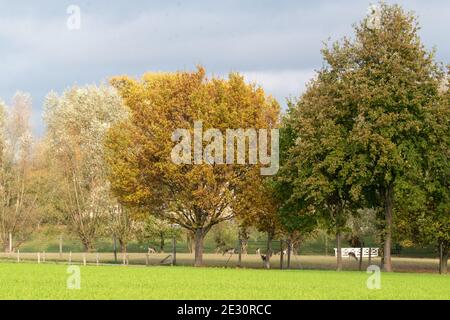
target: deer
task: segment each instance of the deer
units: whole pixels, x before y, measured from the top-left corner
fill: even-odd
[[[357,262],[358,260],[358,259],[355,253],[353,252],[349,252],[348,254],[349,258],[354,258]]]
[[[156,250],[154,248],[150,247],[148,249],[148,254],[155,254],[156,252]]]
[[[270,260],[269,260],[272,255],[267,255],[261,254],[260,256],[262,260],[263,264],[266,269],[270,269]]]
[[[232,255],[236,253],[236,249],[232,248],[227,248],[229,249],[225,249],[223,253],[223,257],[225,254],[229,254]]]

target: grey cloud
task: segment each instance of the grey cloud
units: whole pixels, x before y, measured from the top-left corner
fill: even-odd
[[[256,1],[165,1],[121,0],[69,1],[51,0],[10,2],[1,0],[0,8],[0,68],[6,76],[0,77],[0,96],[7,101],[17,89],[31,92],[35,102],[34,115],[38,133],[43,130],[39,119],[42,102],[46,93],[53,89],[60,91],[69,85],[99,82],[112,75],[125,73],[136,76],[150,70],[168,70],[193,69],[196,64],[203,64],[210,73],[223,75],[231,71],[242,71],[249,80],[258,82],[282,102],[286,96],[298,96],[315,69],[321,66],[320,50],[323,41],[330,37],[335,40],[352,32],[351,24],[361,19],[365,14],[370,1]],[[438,59],[449,63],[450,47],[446,35],[450,18],[450,4],[443,1],[400,1],[406,9],[416,11],[423,27],[421,34],[427,47],[437,46]],[[78,4],[82,10],[82,27],[80,31],[70,32],[66,29],[67,9],[68,4]]]

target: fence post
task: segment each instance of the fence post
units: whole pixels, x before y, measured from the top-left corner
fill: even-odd
[[[68,264],[71,265],[72,263],[72,252],[70,251],[69,255],[69,259]]]
[[[119,262],[118,261],[117,254],[117,245],[116,238],[114,235],[113,239],[113,243],[114,257],[115,263]]]
[[[288,249],[287,254],[288,255],[287,258],[287,268],[290,269],[291,269],[291,258],[292,244],[290,238],[287,242]]]
[[[362,267],[363,255],[363,249],[364,249],[362,245],[360,249],[360,254],[359,267],[359,271],[362,271]]]
[[[146,266],[149,266],[149,255],[147,251],[146,256]]]
[[[9,253],[12,253],[12,246],[13,248],[12,243],[12,234],[10,231],[9,236]]]
[[[284,254],[283,249],[284,241],[282,240],[280,240],[280,269],[283,270],[284,258]]]
[[[20,263],[20,250],[17,250],[17,262]]]
[[[172,266],[175,266],[176,264],[176,246],[177,240],[176,242],[176,238],[174,235],[172,242]],[[147,255],[148,257],[148,254]]]
[[[369,261],[368,259],[369,263],[369,267],[371,265],[372,261],[372,250],[370,249],[373,249],[369,247]]]
[[[63,249],[63,237],[64,236],[60,235],[59,240],[59,254],[60,258],[62,257]]]
[[[87,253],[83,253],[83,264],[85,267],[87,263],[86,254]]]
[[[37,261],[39,265],[41,261],[41,256],[39,251],[37,254]]]
[[[97,251],[96,256],[96,265],[99,266],[99,254]]]
[[[46,260],[46,253],[44,250],[43,255],[43,261],[45,264]]]
[[[239,237],[238,244],[239,248],[238,249],[238,266],[239,268],[242,267],[242,242],[241,235],[239,232]]]

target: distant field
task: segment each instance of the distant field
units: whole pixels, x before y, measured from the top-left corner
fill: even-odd
[[[438,260],[429,258],[413,258],[393,257],[393,263],[395,271],[400,272],[433,273],[437,273],[438,267]],[[332,256],[302,255],[292,257],[290,266],[294,269],[334,270],[336,267],[336,259]],[[223,267],[227,266],[232,268],[237,267],[238,259],[236,254],[232,256],[219,254],[204,254],[204,260],[205,266],[214,267]],[[247,268],[264,268],[260,257],[254,254],[242,255],[242,267]],[[194,255],[185,253],[177,253],[177,264],[180,266],[193,266],[194,262]],[[146,255],[142,253],[129,253],[129,265],[146,265]],[[61,256],[56,253],[46,253],[45,258],[47,262],[52,262],[67,263],[69,258],[69,254],[65,253]],[[164,254],[155,254],[149,255],[149,265],[160,266],[160,262],[170,254],[166,253]],[[352,259],[345,258],[343,262],[345,271],[354,271],[359,269],[359,263]],[[113,253],[99,253],[99,260],[100,264],[115,264]],[[21,261],[30,261],[37,262],[37,253],[20,253],[20,257]],[[0,260],[15,262],[17,259],[17,254],[0,253]],[[271,260],[271,265],[274,270],[280,267],[280,256],[273,256]],[[79,263],[83,260],[82,253],[72,253],[72,263]],[[96,253],[91,253],[86,256],[88,264],[96,264]],[[363,259],[363,269],[365,270],[368,265],[368,259]],[[380,264],[380,258],[373,258],[372,264]],[[122,263],[122,255],[118,253],[118,263]],[[284,263],[286,266],[287,260],[285,255]],[[41,260],[44,259],[43,253],[41,253]]]
[[[381,290],[369,290],[366,285],[369,275],[364,272],[346,272],[298,270],[289,271],[211,268],[198,269],[187,267],[147,267],[97,266],[80,267],[81,274],[81,290],[67,290],[67,280],[69,276],[66,265],[23,263],[25,264],[0,263],[0,299],[189,299],[212,299],[216,300],[235,299],[382,299],[450,299],[450,276],[398,273],[389,274],[381,273]]]

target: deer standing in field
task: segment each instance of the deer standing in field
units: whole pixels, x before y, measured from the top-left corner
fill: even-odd
[[[225,249],[223,253],[223,256],[226,254],[234,255],[236,253],[236,249],[232,248],[228,248],[230,249]]]
[[[353,252],[349,252],[348,254],[349,258],[354,258],[357,262],[358,260],[358,259],[355,253]]]
[[[263,264],[266,269],[270,269],[270,259],[271,255],[267,255],[261,254],[260,256],[263,262]]]

